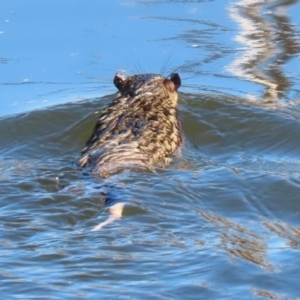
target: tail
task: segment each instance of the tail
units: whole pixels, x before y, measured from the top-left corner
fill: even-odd
[[[91,230],[92,231],[97,231],[99,230],[108,224],[109,224],[121,218],[124,206],[124,203],[120,202],[109,207],[109,209],[108,209],[110,214],[108,218],[103,222],[100,223]]]
[[[105,221],[98,224],[98,225],[91,229],[91,231],[97,231],[116,220],[121,219],[123,211],[125,205],[124,200],[120,199],[121,191],[119,195],[116,195],[116,191],[117,187],[113,186],[107,186],[109,190],[110,191],[102,192],[102,194],[105,198],[104,199],[105,206],[109,207],[108,208],[109,216]],[[110,190],[113,189],[113,191]]]

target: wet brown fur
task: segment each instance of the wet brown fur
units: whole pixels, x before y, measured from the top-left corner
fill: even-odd
[[[115,99],[101,114],[93,132],[85,147],[82,151],[82,155],[79,160],[79,164],[82,168],[88,166],[92,168],[92,172],[104,177],[108,176],[109,174],[125,168],[151,168],[154,166],[164,167],[170,163],[170,157],[178,148],[182,143],[179,121],[177,117],[177,102],[178,98],[177,91],[180,85],[180,76],[176,73],[171,75],[171,80],[156,74],[143,74],[131,76],[126,78],[121,75],[117,74],[114,79],[114,83],[119,91]]]

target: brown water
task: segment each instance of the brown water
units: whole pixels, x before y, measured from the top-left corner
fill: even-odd
[[[176,60],[182,54],[181,66],[178,71],[183,80],[180,96],[179,114],[184,132],[184,146],[181,157],[176,157],[168,168],[154,173],[126,171],[106,179],[95,178],[78,170],[74,163],[91,132],[101,110],[114,98],[112,78],[96,81],[96,77],[77,81],[73,78],[71,83],[61,80],[59,76],[69,77],[58,72],[58,80],[51,83],[45,80],[21,83],[7,80],[0,84],[0,94],[20,103],[9,108],[24,108],[13,112],[7,109],[0,121],[0,231],[0,295],[5,299],[104,299],[299,299],[300,193],[299,26],[299,1],[247,1],[235,2],[219,1],[134,2],[142,14],[148,14],[143,25],[168,22],[184,29],[173,28],[173,38],[193,46],[182,52],[175,52],[170,58]],[[107,213],[100,200],[101,191],[107,185],[115,186],[116,195],[126,202],[123,218],[96,232],[90,232],[91,228],[106,218]],[[31,110],[26,100],[30,93],[38,104],[45,99],[59,99],[63,103]],[[19,65],[7,65],[12,74],[17,74],[16,66],[25,66],[21,60]],[[80,101],[65,102],[80,90]],[[188,11],[197,8],[189,18],[180,15],[180,11]],[[167,6],[174,9],[172,16],[162,9]],[[82,7],[77,3],[73,9],[79,11]],[[99,91],[101,97],[91,96]]]

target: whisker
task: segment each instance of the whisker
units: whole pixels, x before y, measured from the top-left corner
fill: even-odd
[[[188,66],[192,64],[193,63],[189,61],[187,62],[182,65],[181,65],[171,72],[174,73],[179,71],[177,70],[181,70],[180,69]]]
[[[134,49],[135,55],[136,53],[135,57],[137,58],[137,64],[134,64],[135,67],[138,75],[139,74],[145,73],[143,67],[142,67],[140,59],[138,57],[136,49]]]
[[[171,51],[165,60],[162,67],[160,71],[160,75],[161,73],[163,76],[166,71],[170,61],[170,59],[174,51],[174,46],[172,50],[173,51]]]
[[[199,75],[192,75],[194,76],[185,77],[181,79],[185,81],[186,80],[187,80],[199,77]]]

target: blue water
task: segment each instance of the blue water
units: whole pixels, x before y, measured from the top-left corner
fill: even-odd
[[[0,295],[5,299],[97,299],[102,298],[143,299],[298,299],[300,295],[299,285],[300,179],[299,141],[300,121],[300,27],[299,22],[300,2],[292,0],[262,1],[257,0],[225,1],[55,1],[11,0],[1,2],[0,19],[0,231]],[[114,99],[115,88],[112,81],[115,73],[120,70],[127,75],[144,72],[159,72],[166,76],[176,70],[183,80],[180,90],[179,111],[184,137],[184,146],[181,157],[176,157],[168,168],[152,173],[124,171],[105,180],[84,175],[74,165],[102,109]],[[95,233],[89,230],[107,218],[107,213],[100,199],[100,191],[106,183],[115,185],[126,202],[123,218]]]

